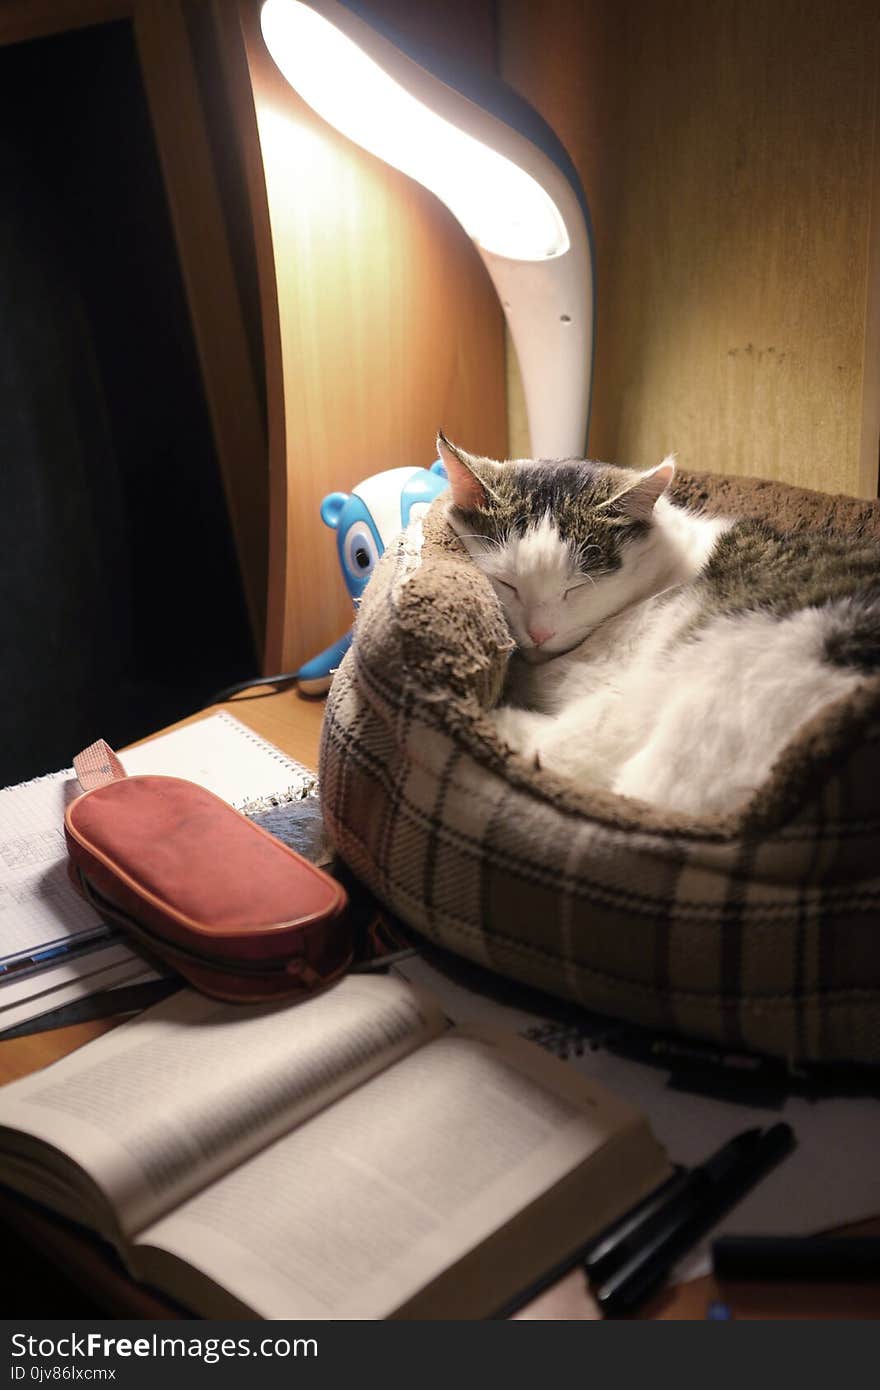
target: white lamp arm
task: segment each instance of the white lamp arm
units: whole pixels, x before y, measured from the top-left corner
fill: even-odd
[[[542,262],[509,260],[477,247],[490,275],[503,306],[519,363],[527,412],[532,456],[549,459],[583,457],[589,423],[594,335],[594,300],[592,260],[586,230],[579,236],[572,236],[570,248],[564,255]]]

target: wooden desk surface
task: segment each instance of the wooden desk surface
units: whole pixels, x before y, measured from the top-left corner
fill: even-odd
[[[721,1299],[733,1308],[735,1316],[756,1319],[880,1318],[880,1288],[875,1284],[849,1285],[740,1285],[722,1290],[708,1276],[664,1291],[641,1310],[640,1317],[664,1320],[703,1320],[711,1301]],[[269,695],[254,691],[216,708],[224,708],[301,763],[316,768],[324,701],[307,700],[290,691]],[[114,1027],[120,1020],[110,1018],[0,1042],[0,1084],[31,1073]],[[576,1270],[518,1314],[521,1319],[563,1320],[596,1319],[602,1315],[587,1292],[581,1273]],[[119,1286],[118,1276],[98,1277],[103,1267],[93,1251],[86,1251],[82,1263],[82,1276],[113,1305],[112,1291]],[[55,1257],[62,1252],[53,1237],[51,1220],[19,1226]],[[880,1216],[847,1233],[880,1234]],[[145,1292],[144,1317],[160,1317],[160,1306]],[[73,1256],[76,1242],[65,1236],[64,1257],[68,1263]],[[211,711],[202,711],[170,728],[193,722]]]

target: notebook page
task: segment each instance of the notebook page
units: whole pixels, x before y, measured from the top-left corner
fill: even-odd
[[[68,882],[66,868],[67,856],[62,826],[64,811],[72,794],[73,773],[64,771],[0,791],[0,959],[45,947],[52,943],[104,929],[98,914],[78,897]]]
[[[161,978],[157,973],[126,947],[118,947],[124,958],[117,964],[71,978],[67,983],[57,985],[47,991],[25,997],[4,1007],[0,1015],[0,1042],[5,1041],[7,1032],[25,1023],[89,996]],[[38,975],[30,981],[41,987],[42,977]]]
[[[63,1000],[53,998],[57,990],[71,986],[81,986],[81,993],[95,992],[86,988],[87,982],[105,969],[123,964],[131,966],[135,963],[132,953],[126,945],[113,939],[99,938],[96,946],[78,952],[71,957],[62,955],[43,969],[22,975],[16,972],[0,988],[0,1033],[12,1025],[12,1007],[27,1003],[36,1007],[38,1003],[48,998],[47,1008],[53,1008]],[[148,969],[143,961],[137,960],[139,968]],[[22,1021],[17,1016],[15,1022]]]
[[[219,712],[191,725],[173,731],[120,755],[123,766],[129,774],[150,773],[174,775],[196,782],[237,807],[263,799],[293,799],[306,793],[315,783],[314,774],[226,712]]]
[[[16,786],[0,790],[0,960],[107,929],[99,917],[73,890],[67,878],[67,857],[62,825],[65,808],[81,791],[72,768]],[[128,774],[153,773],[180,776],[204,786],[237,807],[261,799],[285,799],[305,794],[314,784],[314,775],[234,718],[222,712],[159,737],[121,756]]]

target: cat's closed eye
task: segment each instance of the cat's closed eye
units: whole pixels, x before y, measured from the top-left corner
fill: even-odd
[[[516,586],[506,581],[496,578],[495,578],[493,582],[501,588],[518,597],[518,590]]]
[[[571,593],[586,587],[593,582],[590,578],[585,578],[565,588],[563,595],[563,598],[567,598]]]

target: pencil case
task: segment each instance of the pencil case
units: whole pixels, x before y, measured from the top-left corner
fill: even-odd
[[[288,995],[307,995],[329,985],[345,971],[353,953],[353,932],[346,909],[346,892],[336,880],[256,825],[211,792],[182,778],[154,775],[128,775],[106,742],[98,741],[73,759],[83,793],[66,808],[64,826],[72,884],[99,912],[179,973],[201,992],[226,1000],[250,1002]]]

